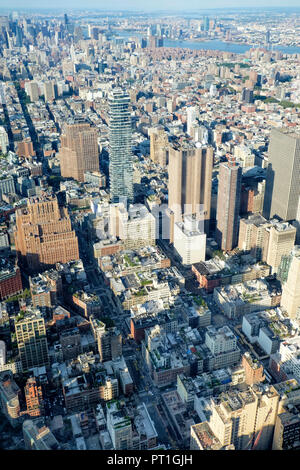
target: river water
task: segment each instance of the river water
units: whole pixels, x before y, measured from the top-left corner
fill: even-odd
[[[258,45],[249,45],[230,42],[226,42],[219,40],[198,41],[186,40],[182,40],[164,39],[164,47],[168,47],[187,48],[195,50],[217,50],[226,52],[237,53],[244,53],[253,47],[258,47]],[[300,54],[300,47],[287,46],[273,45],[273,51],[279,51],[285,54]],[[118,36],[126,39],[132,37],[138,37],[136,38],[146,37],[146,35],[141,35],[140,33],[130,32],[121,32]]]

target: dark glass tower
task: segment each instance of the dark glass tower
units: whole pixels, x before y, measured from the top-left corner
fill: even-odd
[[[130,100],[128,93],[119,88],[112,90],[109,96],[109,165],[110,187],[111,201],[117,202],[126,197],[129,204],[133,200],[133,180],[132,143],[132,139],[131,118],[129,106]]]

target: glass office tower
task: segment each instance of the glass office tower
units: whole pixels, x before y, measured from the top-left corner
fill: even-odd
[[[133,180],[132,143],[132,138],[131,119],[129,107],[130,102],[130,98],[127,92],[119,88],[114,88],[109,95],[109,156],[110,192],[112,202],[118,202],[126,197],[128,203],[133,202]]]

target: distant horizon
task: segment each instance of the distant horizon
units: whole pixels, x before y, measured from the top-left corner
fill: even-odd
[[[299,0],[291,0],[288,5],[284,4],[283,0],[265,0],[264,6],[257,0],[251,0],[245,5],[240,6],[240,0],[230,0],[225,3],[224,0],[212,0],[209,8],[203,6],[199,6],[199,0],[186,0],[184,8],[181,0],[153,0],[150,7],[148,3],[142,0],[113,0],[108,8],[104,1],[94,0],[87,0],[85,3],[80,0],[57,0],[49,1],[49,6],[42,4],[37,0],[29,0],[24,7],[24,0],[15,0],[10,6],[4,7],[0,7],[0,11],[20,10],[25,11],[33,10],[37,11],[52,10],[88,11],[115,12],[170,12],[174,11],[183,13],[186,12],[211,11],[218,10],[246,10],[251,9],[262,10],[266,9],[279,10],[287,10],[291,9],[300,10]],[[103,6],[98,4],[103,2]],[[124,3],[126,6],[124,9]]]

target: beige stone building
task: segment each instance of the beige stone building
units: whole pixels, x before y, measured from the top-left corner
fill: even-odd
[[[292,250],[287,280],[283,285],[282,291],[281,306],[286,310],[288,314],[291,318],[295,318],[300,307],[300,246],[294,246],[296,247]]]
[[[213,433],[219,440],[222,446],[234,445],[235,450],[266,450],[271,448],[276,417],[278,407],[279,395],[273,387],[252,386],[242,390],[235,389],[222,393],[220,397],[212,399],[211,404],[211,415],[209,421],[209,425]]]
[[[277,273],[282,257],[283,256],[288,256],[295,243],[296,233],[296,228],[286,222],[273,222],[271,227],[266,228],[264,235],[264,244],[262,260],[271,266],[272,270],[272,274]]]
[[[64,129],[64,133],[61,137],[61,147],[59,152],[59,156],[61,169],[61,176],[69,178],[73,178],[78,181],[84,182],[84,172],[99,172],[98,134],[96,129],[91,127],[89,123],[82,121],[76,122],[66,125]]]
[[[255,214],[248,217],[248,219],[240,219],[239,233],[238,248],[244,251],[250,251],[252,255],[258,260],[262,259],[262,254],[265,241],[265,229],[270,226],[270,222],[269,222],[263,217],[259,214]]]
[[[66,263],[69,261],[79,259],[78,240],[74,230],[72,230],[71,221],[66,208],[58,205],[57,198],[44,196],[40,198],[34,198],[28,201],[27,207],[17,210],[16,215],[16,223],[15,240],[16,250],[19,256],[25,260],[30,270],[35,271],[43,267],[47,267],[56,264],[57,262]]]
[[[204,221],[204,228],[207,233],[208,230],[210,217],[211,201],[212,170],[213,166],[213,151],[212,147],[197,147],[193,144],[187,142],[178,147],[172,146],[169,151],[169,161],[168,172],[169,176],[168,191],[168,207],[174,214],[174,222],[182,222],[183,215],[196,215],[197,219]]]
[[[118,236],[122,241],[125,249],[133,249],[133,250],[147,246],[154,246],[156,243],[156,219],[153,214],[149,211],[145,205],[139,204],[130,205],[127,210],[123,203],[117,206],[115,226],[114,228],[116,231],[110,233],[114,236]],[[114,215],[112,211],[112,218]]]
[[[148,132],[150,139],[150,157],[153,162],[157,163],[161,166],[166,166],[168,162],[168,149],[169,145],[167,133],[162,126],[157,126],[159,127],[150,128]]]

